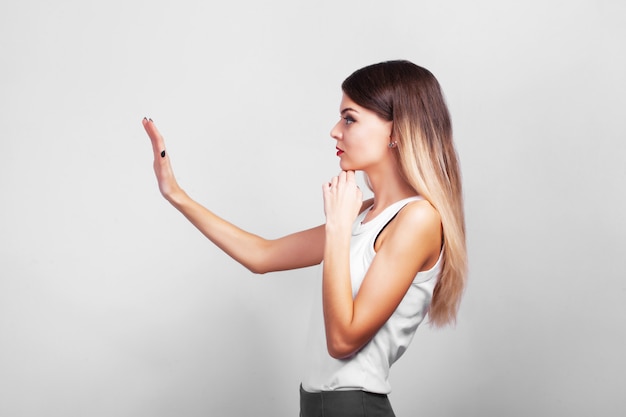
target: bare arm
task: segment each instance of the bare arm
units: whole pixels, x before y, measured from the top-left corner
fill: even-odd
[[[144,119],[143,125],[151,141],[154,155],[154,169],[161,194],[197,228],[210,240],[231,257],[253,272],[258,273],[299,268],[319,264],[323,256],[324,239],[325,231],[323,225],[296,233],[277,239],[269,240],[243,230],[221,218],[189,197],[177,183],[171,167],[170,160],[165,150],[164,140],[152,120]]]
[[[365,277],[356,297],[352,298],[349,261],[351,225],[356,215],[360,197],[352,172],[346,172],[333,179],[331,184],[324,186],[324,202],[327,219],[326,226],[323,277],[323,294],[324,316],[328,353],[335,358],[343,358],[351,355],[368,342],[393,313],[406,293],[418,271],[432,267],[438,258],[441,241],[441,225],[438,213],[428,202],[422,201],[408,204],[380,235],[376,255]]]

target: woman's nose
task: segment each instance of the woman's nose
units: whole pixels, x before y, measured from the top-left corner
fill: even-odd
[[[337,122],[333,127],[330,132],[330,136],[334,139],[337,140],[341,140],[341,134],[340,125],[339,127],[340,122]]]

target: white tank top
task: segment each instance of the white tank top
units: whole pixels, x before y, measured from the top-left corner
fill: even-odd
[[[364,347],[348,359],[336,359],[330,356],[327,350],[320,290],[318,295],[319,299],[314,305],[307,348],[308,364],[302,386],[306,391],[313,392],[339,390],[362,390],[374,393],[387,394],[392,390],[388,381],[390,366],[403,354],[411,341],[418,326],[423,320],[428,311],[434,288],[440,273],[442,256],[430,270],[419,272],[399,305],[390,318]],[[350,268],[353,298],[357,294],[365,275],[375,256],[374,243],[381,230],[391,221],[401,208],[410,202],[421,199],[421,197],[412,197],[397,202],[386,208],[373,219],[364,224],[361,223],[371,208],[366,209],[358,216],[353,225],[350,249]]]

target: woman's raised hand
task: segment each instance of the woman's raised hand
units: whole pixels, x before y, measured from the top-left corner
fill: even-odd
[[[326,225],[351,230],[352,224],[355,219],[358,215],[362,205],[362,193],[357,185],[355,171],[343,171],[337,176],[332,178],[330,182],[323,185],[324,207],[326,218]]]
[[[145,129],[151,141],[154,155],[154,161],[153,165],[157,180],[160,192],[170,203],[178,193],[182,192],[176,181],[170,162],[169,157],[166,152],[164,141],[162,136],[151,119],[144,118],[142,122]]]

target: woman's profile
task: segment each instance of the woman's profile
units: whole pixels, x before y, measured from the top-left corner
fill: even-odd
[[[408,61],[389,61],[368,66],[354,72],[342,84],[343,94],[339,110],[340,119],[330,132],[335,141],[341,173],[321,186],[326,220],[324,224],[276,239],[269,240],[243,230],[219,217],[189,197],[176,182],[163,139],[152,120],[144,118],[143,125],[151,140],[154,154],[154,168],[161,194],[209,239],[234,259],[255,273],[302,268],[322,263],[322,302],[319,313],[319,323],[312,335],[307,359],[309,371],[303,376],[300,388],[300,416],[305,417],[395,416],[387,396],[391,390],[388,380],[389,368],[406,350],[417,328],[428,314],[431,325],[442,326],[455,321],[466,278],[466,245],[460,169],[453,141],[450,116],[438,81],[429,71]],[[355,179],[355,171],[363,171],[374,197],[365,201]]]

